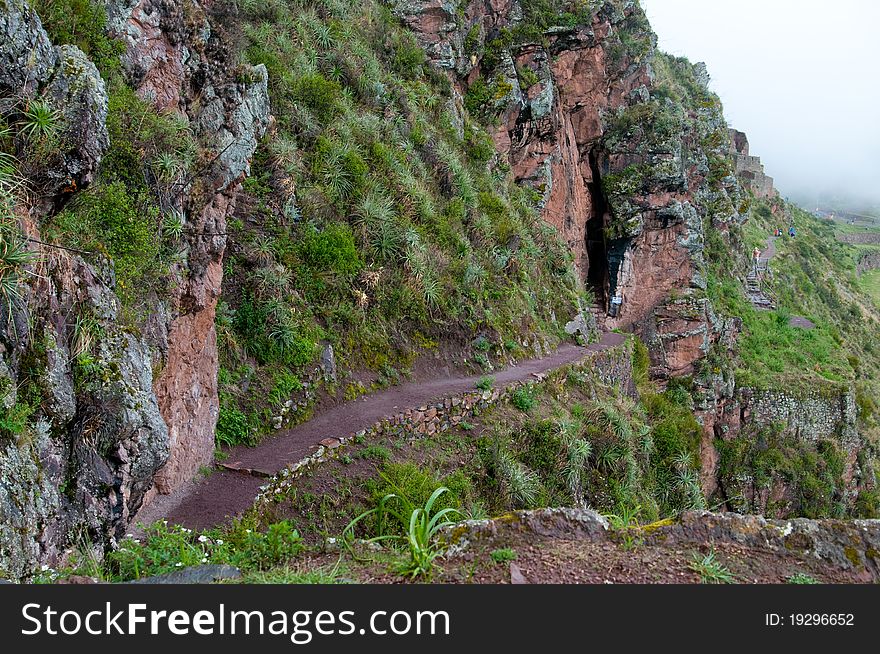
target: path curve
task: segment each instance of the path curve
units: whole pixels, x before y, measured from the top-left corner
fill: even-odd
[[[240,446],[230,450],[226,464],[238,468],[258,471],[265,476],[273,476],[288,466],[301,460],[314,451],[322,439],[337,437],[348,437],[406,409],[433,403],[474,389],[482,374],[464,377],[448,377],[422,383],[406,383],[334,407],[306,422],[268,437],[252,448]],[[227,469],[218,469],[207,477],[192,482],[171,495],[159,496],[135,517],[134,523],[151,524],[160,518],[193,529],[202,529],[220,524],[250,508],[266,478]],[[627,338],[624,334],[606,332],[597,343],[584,347],[567,344],[546,357],[524,361],[517,365],[498,371],[493,375],[497,386],[504,387],[579,361],[589,353],[602,351],[623,344]]]
[[[757,276],[752,273],[748,279],[749,286],[748,291],[749,300],[758,308],[764,310],[775,309],[776,305],[758,286]],[[759,257],[758,266],[759,270],[764,271],[769,271],[769,262],[777,255],[776,241],[782,237],[770,236],[767,240],[767,245],[766,249],[762,251]],[[791,316],[789,322],[789,326],[806,330],[816,329],[816,325],[808,319],[801,316]]]

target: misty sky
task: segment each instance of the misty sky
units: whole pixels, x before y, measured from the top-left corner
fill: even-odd
[[[785,195],[840,189],[880,202],[880,3],[875,0],[714,0],[640,0],[665,51],[707,63],[714,88],[724,103],[728,124],[748,133],[752,154],[761,156],[768,174],[776,178],[779,190]]]

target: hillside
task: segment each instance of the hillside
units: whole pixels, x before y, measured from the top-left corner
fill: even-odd
[[[875,242],[783,202],[742,132],[729,129],[705,66],[662,53],[638,2],[542,0],[189,1],[171,0],[7,0],[0,4],[0,301],[0,378],[4,395],[0,420],[0,570],[6,578],[50,580],[75,573],[115,581],[207,562],[235,564],[250,581],[326,580],[334,556],[360,581],[396,578],[359,565],[357,546],[328,556],[328,547],[390,536],[377,567],[413,566],[397,543],[413,511],[434,499],[455,521],[564,507],[600,512],[618,535],[600,548],[630,547],[646,526],[713,519],[706,510],[823,521],[878,517],[878,318]],[[868,580],[877,567],[868,546],[862,561],[803,569],[825,580]],[[760,577],[783,582],[800,563],[774,574],[772,555]],[[159,516],[173,524],[145,525],[140,542],[125,535]],[[430,579],[431,556],[408,572]],[[755,247],[765,252],[756,271],[750,258]],[[688,531],[687,548],[704,546]]]

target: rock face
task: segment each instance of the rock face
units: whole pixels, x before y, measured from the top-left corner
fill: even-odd
[[[164,366],[154,385],[162,415],[169,427],[170,457],[156,477],[156,491],[168,494],[193,477],[200,467],[213,460],[214,430],[218,418],[217,375],[218,360],[214,319],[222,282],[222,261],[226,246],[226,220],[233,212],[237,186],[250,170],[250,159],[270,120],[266,67],[233,66],[220,22],[209,17],[201,4],[176,0],[127,0],[111,3],[109,14],[112,28],[128,45],[124,61],[138,93],[162,110],[186,114],[201,144],[215,154],[199,196],[189,195],[179,201],[187,219],[187,262],[175,272],[179,280],[176,294],[165,302],[155,344],[161,349]]]
[[[850,503],[855,497],[854,485],[872,474],[858,469],[855,455],[861,448],[847,392],[838,393],[828,402],[771,400],[736,386],[731,366],[742,321],[718,316],[706,293],[707,224],[723,235],[743,220],[748,207],[746,189],[761,199],[778,197],[758,158],[751,155],[746,134],[727,128],[719,99],[710,91],[707,67],[657,53],[655,38],[638,3],[625,0],[592,3],[573,17],[556,10],[544,19],[532,4],[513,0],[471,0],[460,4],[438,0],[399,0],[393,3],[395,13],[411,28],[437,69],[448,77],[462,105],[491,124],[498,157],[509,165],[518,182],[533,188],[544,220],[555,227],[568,244],[585,286],[593,292],[603,327],[634,330],[649,347],[651,377],[657,380],[692,377],[697,414],[704,427],[702,447],[703,488],[708,497],[719,492],[720,457],[715,440],[735,439],[741,431],[778,421],[786,425],[784,433],[809,444],[831,437],[847,454],[845,477]],[[569,332],[578,332],[578,324],[571,322]]]
[[[37,97],[46,101],[59,116],[60,132],[57,140],[64,146],[31,177],[39,179],[38,190],[44,198],[43,204],[63,201],[78,189],[87,186],[93,179],[101,159],[109,144],[106,126],[107,98],[104,82],[97,70],[82,51],[72,46],[53,47],[37,15],[24,0],[8,0],[0,17],[0,112],[4,114],[25,111]]]
[[[839,234],[837,237],[840,242],[851,244],[880,244],[880,234],[871,232],[867,233],[859,233]]]
[[[270,121],[266,69],[231,65],[226,36],[198,3],[173,0],[107,2],[111,23],[128,48],[123,60],[131,85],[158,109],[186,115],[208,163],[199,169],[197,182],[174,198],[175,210],[185,217],[185,249],[172,271],[171,295],[155,299],[153,316],[138,333],[123,327],[112,262],[91,254],[88,262],[75,252],[33,245],[38,268],[23,287],[21,300],[0,313],[0,389],[4,408],[24,414],[17,438],[1,437],[0,451],[0,570],[6,577],[27,578],[38,565],[60,566],[74,547],[93,548],[98,556],[124,534],[128,524],[154,492],[170,492],[212,458],[218,406],[216,382],[217,364],[214,312],[220,291],[227,216],[231,213],[238,184],[249,171],[249,159]],[[15,208],[23,233],[40,242],[40,223],[95,179],[108,142],[106,123],[108,99],[103,80],[83,52],[73,46],[53,46],[34,11],[22,0],[7,0],[0,17],[0,113],[19,116],[37,97],[58,114],[60,152],[28,174],[41,181],[37,201]],[[78,358],[88,337],[90,358],[86,368]],[[87,326],[71,317],[89,316]]]
[[[876,252],[867,252],[861,256],[857,264],[856,270],[858,275],[860,276],[866,272],[880,268],[880,253]]]
[[[704,427],[712,430],[704,441],[704,492],[715,501],[724,503],[733,510],[782,518],[802,513],[812,491],[804,487],[803,472],[821,475],[823,471],[835,477],[833,486],[822,491],[822,503],[828,507],[850,508],[855,504],[861,492],[876,490],[875,468],[870,457],[861,455],[872,450],[869,440],[860,431],[854,391],[830,387],[799,391],[736,389],[733,398],[720,401],[721,411],[710,417],[704,416]],[[774,453],[760,463],[761,450],[768,451],[768,438],[773,441]],[[728,460],[724,467],[720,466],[718,448],[728,452]],[[779,453],[787,453],[788,463],[772,459]],[[741,451],[756,453],[741,459],[735,455]],[[818,461],[818,468],[811,469],[810,465]],[[809,453],[801,459],[801,452]]]
[[[65,548],[76,545],[101,549],[122,534],[129,519],[140,507],[155,473],[168,456],[167,428],[160,415],[153,391],[150,349],[146,342],[121,328],[112,267],[104,260],[89,264],[74,252],[41,247],[36,253],[39,274],[31,274],[32,283],[21,288],[22,299],[6,305],[0,316],[0,365],[4,408],[32,416],[20,427],[17,439],[2,438],[0,457],[0,569],[13,578],[25,577],[36,563],[56,564],[62,560]],[[24,233],[38,240],[40,215],[92,181],[108,144],[106,127],[107,95],[99,73],[82,52],[71,46],[53,47],[35,13],[23,1],[8,1],[0,21],[3,38],[0,47],[0,105],[6,115],[23,111],[39,96],[58,116],[61,150],[33,173],[42,181],[37,198],[29,209],[19,207],[18,216]],[[89,371],[79,370],[78,393],[74,387],[73,359],[82,346],[83,326],[70,323],[68,315],[91,315],[90,331],[101,334]]]
[[[435,64],[447,74],[471,111],[476,90],[488,85],[491,94],[482,109],[495,119],[494,141],[500,157],[508,161],[517,180],[534,188],[545,220],[554,226],[568,243],[585,284],[592,290],[607,327],[630,328],[662,335],[663,347],[656,351],[657,365],[675,371],[689,370],[718,336],[703,309],[690,307],[674,323],[681,326],[679,346],[669,324],[681,305],[667,305],[671,292],[699,297],[703,290],[703,220],[725,223],[738,218],[739,188],[734,177],[713,171],[709,158],[727,155],[727,130],[717,98],[708,91],[706,68],[673,61],[674,72],[698,88],[700,108],[684,116],[662,94],[663,82],[655,71],[655,38],[637,2],[606,2],[576,20],[577,27],[547,27],[542,34],[534,35],[534,18],[515,0],[476,0],[459,4],[432,0],[395,2],[395,11],[413,30]],[[660,61],[668,78],[670,64]]]

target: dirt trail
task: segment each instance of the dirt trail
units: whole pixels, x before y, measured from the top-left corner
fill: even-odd
[[[752,270],[747,277],[747,297],[752,304],[759,309],[766,310],[776,310],[776,303],[761,287],[762,276],[770,273],[769,263],[777,254],[776,242],[780,237],[770,236],[767,240],[767,248],[762,251],[758,261],[757,270]],[[806,318],[799,316],[792,316],[789,321],[789,326],[812,331],[817,326]]]
[[[251,448],[242,446],[231,449],[226,463],[234,467],[256,471],[265,476],[272,476],[291,464],[301,460],[315,450],[321,440],[333,437],[350,436],[408,408],[415,408],[472,390],[482,375],[444,378],[422,383],[406,383],[335,407],[294,428],[280,431]],[[207,477],[192,482],[172,495],[158,497],[135,517],[135,522],[147,524],[162,519],[194,529],[200,529],[217,525],[249,508],[266,478],[232,470],[218,469]],[[496,386],[503,387],[581,360],[587,353],[600,351],[622,344],[627,336],[610,332],[604,334],[599,342],[586,347],[564,345],[547,357],[530,360],[493,373]]]

